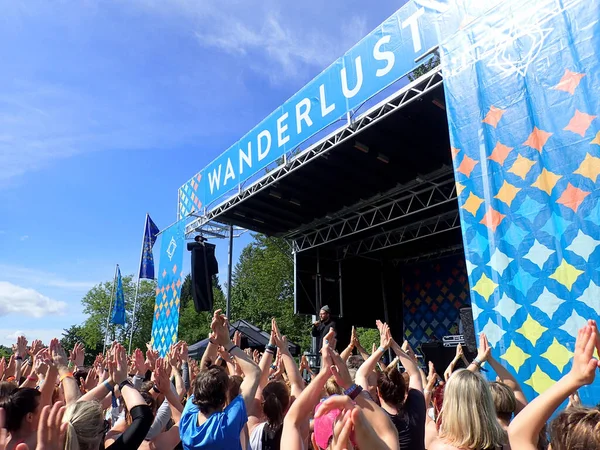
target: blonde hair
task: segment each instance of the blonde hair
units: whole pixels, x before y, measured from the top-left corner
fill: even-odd
[[[573,407],[565,410],[552,421],[550,428],[550,438],[553,450],[586,449],[596,449],[600,447],[600,410],[597,408]]]
[[[517,405],[516,398],[513,390],[507,384],[500,382],[491,382],[489,385],[497,415],[499,419],[509,423],[516,409]]]
[[[65,444],[65,450],[98,450],[101,442],[104,437],[104,420],[101,406],[98,402],[92,401],[84,401],[74,403],[67,407],[63,419],[63,423],[68,423]]]
[[[488,384],[481,374],[463,370],[459,370],[453,374],[445,385],[443,406],[441,411],[442,421],[440,428],[440,437],[450,444],[460,448],[471,449],[494,448],[499,447],[508,442],[507,434],[496,419],[496,413],[492,396]]]
[[[342,395],[344,391],[343,390],[337,383],[334,377],[330,377],[327,381],[325,386],[325,390],[329,396],[334,395]]]

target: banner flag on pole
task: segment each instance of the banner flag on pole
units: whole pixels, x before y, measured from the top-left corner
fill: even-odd
[[[161,357],[165,356],[171,345],[177,342],[179,317],[180,295],[183,278],[183,259],[185,243],[185,220],[181,220],[161,233],[161,244],[154,314],[151,343],[154,349],[159,351]]]
[[[117,268],[117,279],[116,281],[117,285],[115,291],[115,299],[112,313],[111,322],[112,324],[125,325],[125,303],[124,298],[122,281],[121,277],[120,268]]]
[[[142,256],[140,264],[139,279],[155,279],[154,268],[153,247],[157,237],[159,230],[152,220],[149,215],[146,215],[146,220],[144,234]]]

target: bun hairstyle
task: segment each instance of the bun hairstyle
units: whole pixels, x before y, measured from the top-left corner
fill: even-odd
[[[595,449],[600,448],[600,410],[597,408],[572,407],[565,410],[552,421],[550,428],[550,440],[553,450],[586,449]]]
[[[335,395],[341,395],[345,392],[344,391],[337,383],[334,377],[330,377],[327,381],[325,387],[325,391],[327,392],[328,396]]]
[[[498,418],[509,423],[516,409],[517,405],[516,396],[515,398],[514,391],[508,386],[501,382],[491,382],[489,385]]]
[[[377,384],[379,395],[386,403],[393,405],[397,407],[402,407],[404,403],[407,387],[403,376],[395,366],[393,367],[389,367],[379,374]]]
[[[63,417],[63,423],[68,423],[64,450],[98,450],[104,438],[104,422],[102,408],[98,402],[92,401],[80,401],[68,406]]]
[[[16,388],[11,391],[10,386],[2,387],[5,390],[6,396],[0,400],[0,408],[4,409],[6,413],[5,427],[8,432],[14,432],[20,430],[24,420],[28,414],[34,414],[39,405],[41,393],[37,390],[32,388]]]
[[[263,390],[263,411],[271,428],[278,428],[283,422],[284,416],[290,402],[290,396],[288,388],[282,381],[272,381],[267,384]]]

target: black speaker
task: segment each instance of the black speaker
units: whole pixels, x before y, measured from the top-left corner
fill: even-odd
[[[191,263],[192,295],[195,308],[197,312],[213,310],[213,298],[212,279],[214,275],[218,274],[218,263],[215,256],[215,245],[205,242],[197,242],[195,243],[188,243],[188,248],[191,252]]]
[[[472,312],[472,308],[469,307],[465,308],[460,308],[460,317],[462,324],[462,333],[464,337],[465,344],[468,350],[473,353],[477,353],[477,345],[475,333],[474,329],[474,325]]]

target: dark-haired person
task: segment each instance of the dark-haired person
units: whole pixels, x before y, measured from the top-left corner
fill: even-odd
[[[31,388],[20,388],[13,391],[0,402],[0,408],[4,409],[6,416],[5,428],[10,434],[10,439],[5,450],[12,450],[20,444],[26,444],[30,448],[36,448],[36,434],[41,410],[40,405],[41,393],[35,389]]]
[[[314,322],[311,334],[317,339],[316,348],[320,350],[323,344],[323,339],[328,333],[330,329],[336,329],[336,324],[331,318],[330,312],[330,308],[326,305],[320,309],[319,314],[319,321]]]
[[[409,386],[408,393],[404,377],[395,366],[391,365],[379,374],[377,381],[377,394],[382,409],[388,414],[398,433],[400,448],[407,449],[425,450],[425,435],[426,407],[423,393],[422,378],[418,366],[400,347],[391,337],[391,333],[387,324],[377,323],[380,331],[380,345],[358,370],[356,377],[356,383],[362,386],[366,391],[369,387],[368,382],[368,376],[387,349],[391,346],[409,375]]]
[[[195,380],[194,393],[186,403],[180,423],[180,435],[184,449],[214,449],[241,450],[240,434],[247,423],[247,408],[251,405],[258,387],[260,372],[258,365],[244,352],[232,343],[229,336],[228,322],[218,309],[214,314],[211,326],[212,332],[210,346],[223,346],[227,352],[235,358],[245,376],[240,388],[241,394],[235,398],[225,407],[230,384],[228,375],[222,367],[213,365],[201,371]]]

